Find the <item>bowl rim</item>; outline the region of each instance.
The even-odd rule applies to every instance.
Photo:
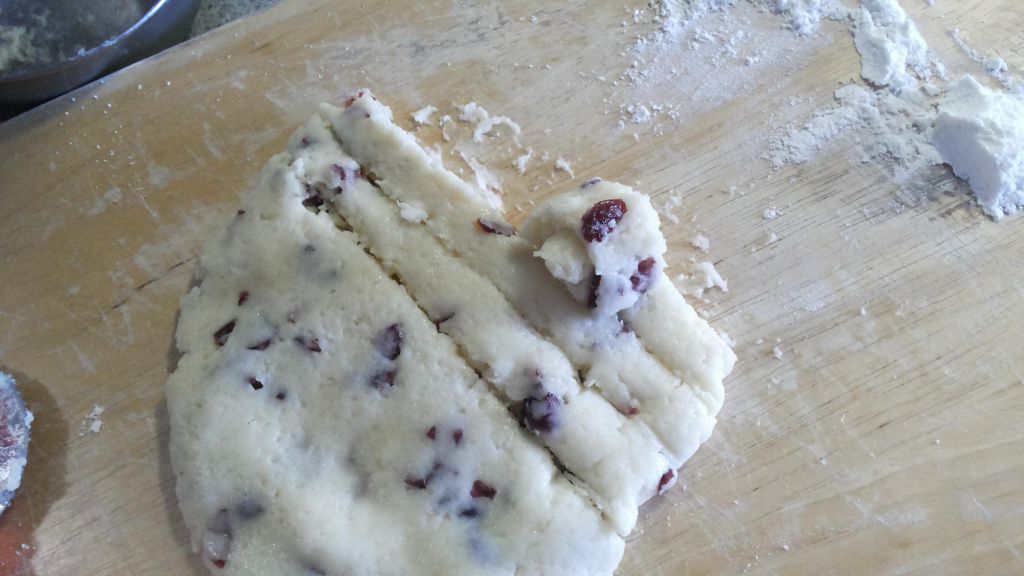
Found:
[[[28,80],[50,75],[71,66],[76,65],[79,61],[90,57],[114,46],[119,42],[132,34],[141,27],[158,11],[173,0],[156,0],[145,14],[141,17],[131,26],[97,45],[85,50],[80,50],[70,57],[49,65],[42,67],[23,70],[16,70],[11,74],[0,74],[0,83]]]

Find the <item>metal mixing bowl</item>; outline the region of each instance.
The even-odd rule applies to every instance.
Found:
[[[181,41],[186,37],[201,0],[0,0],[0,23],[10,25],[25,24],[17,19],[29,10],[39,11],[41,7],[49,9],[49,17],[43,19],[48,37],[67,47],[79,47],[70,57],[58,58],[42,67],[12,69],[0,76],[0,111],[8,115],[64,93],[107,73],[111,72]],[[117,23],[119,19],[125,23],[120,29],[110,30],[99,36],[82,27],[82,21]]]

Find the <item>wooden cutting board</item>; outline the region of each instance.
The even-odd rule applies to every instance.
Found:
[[[648,32],[621,3],[514,4],[397,0],[385,3],[293,1],[193,41],[0,126],[0,368],[15,375],[37,419],[24,486],[0,523],[0,574],[201,574],[177,509],[167,451],[168,426],[163,387],[172,362],[174,318],[201,243],[226,223],[256,172],[321,100],[335,100],[360,85],[372,88],[408,127],[410,112],[430,103],[453,115],[453,105],[474,101],[521,124],[520,142],[535,153],[521,178],[510,166],[520,150],[504,127],[475,152],[502,180],[512,219],[520,220],[532,202],[596,175],[638,186],[663,204],[676,195],[682,203],[664,223],[677,273],[691,258],[712,260],[730,284],[728,293],[712,291],[697,305],[716,328],[734,337],[740,361],[727,383],[727,401],[713,438],[683,470],[680,488],[644,507],[620,574],[1024,574],[1024,231],[1019,217],[993,223],[955,193],[909,203],[880,164],[861,164],[851,142],[824,149],[811,163],[774,170],[762,158],[773,129],[827,104],[837,83],[857,80],[858,60],[847,32],[834,24],[785,48],[778,67],[753,65],[718,94],[707,90],[735,70],[684,59],[672,77],[642,79],[639,87],[620,75],[632,56],[624,52],[635,35]],[[1024,6],[1016,0],[904,1],[926,38],[956,73],[971,66],[945,31],[957,26],[984,51],[998,51],[1018,75],[1024,65]],[[630,123],[628,104],[668,106],[651,124]],[[99,433],[86,430],[94,404],[105,408]],[[707,256],[689,246],[698,231],[711,241]],[[416,133],[450,151],[434,126]],[[956,188],[948,173],[937,170],[935,190]],[[559,156],[572,164],[573,176],[552,167]],[[750,22],[782,22],[750,9]],[[456,154],[445,161],[471,175]]]

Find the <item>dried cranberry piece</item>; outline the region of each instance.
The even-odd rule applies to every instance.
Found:
[[[235,327],[236,323],[234,318],[216,331],[213,336],[218,347],[224,346]]]
[[[309,137],[303,136],[300,141],[300,145],[303,147],[307,147],[310,143]]]
[[[478,218],[476,221],[477,226],[484,231],[491,234],[498,234],[504,236],[514,236],[517,234],[517,230],[512,226],[500,221],[482,218]]]
[[[261,381],[254,377],[249,377],[248,382],[253,389],[258,391],[264,387],[264,385]]]
[[[351,107],[357,99],[362,98],[365,91],[359,90],[356,95],[352,96],[345,100],[344,105],[345,109]]]
[[[309,351],[312,352],[318,353],[322,351],[317,337],[307,338],[303,336],[298,336],[294,338],[295,342]]]
[[[538,392],[524,400],[522,409],[524,423],[530,430],[540,433],[548,433],[557,428],[561,404],[561,400],[554,393],[544,393],[544,388],[538,385]]]
[[[639,409],[638,408],[634,406],[630,406],[627,410],[626,415],[629,416],[633,416],[639,413]]]
[[[436,433],[437,431],[436,426],[431,426],[426,433],[426,435],[429,439],[434,440],[436,439]]]
[[[676,478],[676,471],[670,469],[662,475],[659,481],[657,492],[658,495],[663,495],[671,486],[675,484]]]
[[[401,324],[395,323],[382,330],[374,340],[375,349],[384,357],[389,360],[394,360],[401,354],[401,347],[404,337]]]
[[[272,339],[269,338],[247,347],[248,350],[259,351],[263,351],[267,349],[272,343]]]
[[[426,478],[421,478],[405,477],[405,484],[411,488],[420,489],[426,489],[428,482]]]
[[[244,498],[236,507],[236,511],[239,517],[243,520],[251,520],[260,516],[265,512],[264,508],[260,502],[253,498]]]
[[[595,177],[583,183],[579,188],[584,189],[594,185],[598,183],[602,182],[602,179],[598,177]]]
[[[594,309],[597,307],[598,291],[601,281],[601,276],[595,274],[591,280],[588,294],[587,303],[587,307],[590,309]]]
[[[230,554],[232,542],[232,532],[229,509],[223,507],[209,520],[206,527],[208,533],[204,545],[207,557],[212,564],[218,568],[224,568],[227,563],[227,558]]]
[[[481,498],[494,499],[497,490],[481,480],[475,480],[472,486],[470,494],[472,498]]]
[[[460,444],[464,434],[463,429],[459,428],[452,433],[452,438],[457,447]]]
[[[651,276],[654,271],[656,262],[652,256],[639,262],[637,271],[630,279],[633,290],[644,294],[649,289],[652,282]]]
[[[248,291],[242,291],[239,295],[237,303],[239,307],[243,305],[248,301],[250,294]]]
[[[390,390],[394,385],[396,370],[386,370],[377,373],[371,378],[370,385],[375,388],[384,392]]]
[[[319,192],[311,190],[307,185],[307,191],[309,195],[301,202],[303,206],[309,209],[319,209],[324,203],[324,198]]]
[[[588,242],[601,242],[606,235],[614,231],[618,222],[628,210],[626,203],[620,199],[610,199],[597,202],[584,214],[581,220],[581,232],[584,239]]]

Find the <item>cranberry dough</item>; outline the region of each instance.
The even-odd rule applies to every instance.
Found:
[[[640,504],[672,486],[679,468],[710,435],[723,398],[722,383],[736,358],[663,276],[665,243],[647,197],[615,184],[597,183],[539,208],[520,236],[482,194],[450,173],[391,121],[391,111],[362,90],[339,108],[326,105],[293,136],[286,152],[272,158],[230,225],[204,247],[196,272],[196,285],[183,300],[176,339],[182,358],[167,387],[172,457],[180,505],[195,548],[213,574],[450,575],[463,574],[612,575]],[[610,199],[615,205],[585,226],[591,208]],[[594,276],[613,289],[590,296]]]

